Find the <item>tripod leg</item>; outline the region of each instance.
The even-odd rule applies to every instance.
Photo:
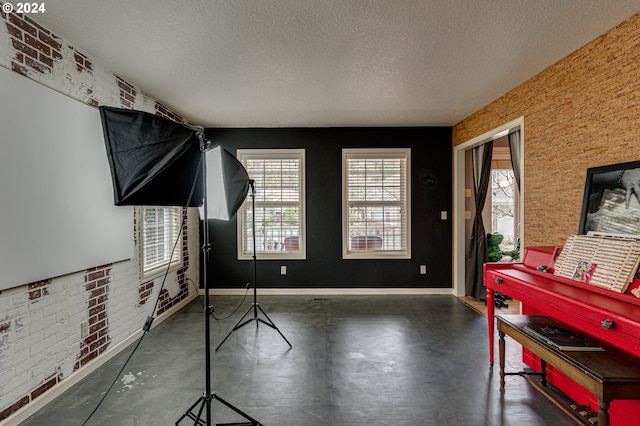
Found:
[[[253,426],[261,426],[261,423],[260,423],[256,420],[252,418],[247,414],[243,412],[223,399],[219,397],[215,394],[212,394],[213,398],[215,399],[232,410],[246,419],[250,421]]]
[[[217,347],[215,350],[217,352],[220,348],[230,336],[233,332],[247,324],[250,320],[246,321],[246,322],[241,324],[241,323],[244,319],[251,311],[253,308],[253,304],[238,321],[235,325],[222,341]]]
[[[283,334],[273,322],[262,308],[257,304],[257,307],[260,311],[265,317],[268,321],[269,322],[263,321],[265,320],[258,319],[258,321],[262,322],[267,325],[276,330],[285,341],[291,349],[292,347],[291,343],[286,339],[286,338]]]
[[[193,425],[195,426],[205,424],[201,418],[203,410],[206,404],[210,404],[210,400],[203,396],[198,399],[176,422],[175,425],[179,425],[182,420],[186,417],[188,417],[194,421]],[[193,413],[194,408],[199,404],[201,404],[198,410],[197,415]]]
[[[205,397],[202,397],[202,402],[198,411],[198,415],[194,419],[194,426],[203,425],[201,424],[206,424],[206,421],[202,422],[202,413],[205,407],[207,407],[207,410],[210,410],[210,406],[211,400]]]
[[[202,414],[205,407],[210,410],[212,400],[216,400],[224,405],[247,420],[246,422],[224,423],[216,424],[219,425],[225,425],[229,426],[233,425],[244,426],[264,426],[258,421],[223,399],[219,397],[215,393],[208,396],[205,395],[199,398],[189,409],[186,413],[182,415],[175,424],[177,426],[186,417],[188,417],[194,421],[193,426],[210,426],[210,419],[205,421],[202,417]],[[201,404],[196,414],[192,412],[198,404]]]

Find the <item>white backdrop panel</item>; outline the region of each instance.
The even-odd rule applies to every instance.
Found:
[[[133,207],[114,207],[110,174],[98,110],[0,67],[0,290],[66,274],[101,265],[131,258],[133,253]]]

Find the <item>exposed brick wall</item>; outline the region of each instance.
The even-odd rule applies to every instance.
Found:
[[[189,244],[188,231],[189,227],[194,225],[188,223],[188,210],[183,207],[182,215],[183,225],[181,234],[182,266],[176,270],[176,278],[177,290],[169,291],[166,287],[161,290],[158,300],[157,314],[160,315],[189,296],[190,292],[195,289],[189,288],[186,275],[189,270],[189,253],[192,249]],[[138,289],[138,305],[144,305],[150,297],[155,287],[155,281],[146,281],[141,283]]]
[[[568,235],[577,233],[587,168],[640,159],[640,14],[637,14],[614,29],[573,53],[454,126],[454,146],[463,143],[524,115],[524,133],[525,245],[563,245]]]
[[[189,269],[189,256],[187,212],[187,208],[183,208],[183,221],[184,225],[182,231],[182,267],[176,271],[177,277],[178,290],[177,294],[171,296],[167,289],[163,289],[159,298],[157,311],[158,315],[163,313],[181,301],[188,297],[190,290],[185,274]]]
[[[155,114],[162,117],[167,118],[179,123],[185,123],[184,118],[174,112],[162,104],[157,102],[155,106]]]
[[[53,74],[55,65],[64,59],[66,50],[70,51],[73,55],[76,70],[80,73],[85,72],[89,74],[93,74],[93,65],[90,59],[70,45],[64,45],[63,40],[40,25],[27,16],[15,13],[7,14],[1,12],[10,38],[11,44],[16,53],[11,62],[12,70],[27,77],[34,78],[34,74],[43,76],[37,81],[42,81]],[[83,95],[81,100],[86,103],[95,107],[99,105],[94,96],[93,89],[82,83],[78,89],[82,91]]]
[[[141,305],[145,304],[151,295],[154,287],[154,281],[152,280],[150,281],[142,282],[139,287],[139,297],[138,304]]]
[[[133,259],[111,265],[103,265],[84,271],[27,284],[0,292],[0,421],[5,420],[66,378],[141,329],[153,306],[145,301],[157,298],[159,285],[154,281],[141,284],[138,252],[137,248]],[[107,105],[140,110],[158,114],[182,123],[187,121],[151,97],[144,94],[132,84],[102,68],[97,62],[27,16],[0,12],[0,66],[4,67],[91,106]],[[193,211],[185,228],[183,239],[183,266],[177,271],[172,271],[168,277],[162,297],[162,308],[157,309],[155,315],[159,315],[189,296],[186,278],[199,275],[197,263],[199,246],[197,239],[188,241],[186,231],[189,226],[197,227],[197,213]],[[134,213],[132,230],[136,249],[139,243],[136,218]],[[85,321],[89,326],[89,335],[81,339],[81,325]],[[196,263],[189,265],[189,253],[195,254]]]
[[[37,301],[40,298],[49,294],[48,290],[48,286],[50,285],[52,281],[51,279],[47,279],[26,285],[29,291],[29,299],[33,302]]]
[[[11,69],[21,74],[26,75],[28,69],[41,73],[51,73],[54,61],[62,59],[62,55],[61,50],[62,44],[60,39],[28,17],[21,14],[12,13],[8,15],[0,11],[0,15],[5,21],[8,33],[11,37],[11,44],[17,53],[15,58],[11,63]]]
[[[109,295],[110,274],[112,265],[105,265],[100,267],[92,268],[86,271],[85,276],[85,289],[88,294],[88,298],[87,305],[89,312],[88,324],[89,328],[88,335],[81,342],[80,349],[74,369],[75,370],[83,366],[88,362],[94,359],[106,350],[111,342],[109,334],[109,325],[107,315],[107,302]]]
[[[135,87],[130,84],[123,79],[119,77],[117,77],[118,86],[120,90],[120,104],[122,108],[134,109],[137,91],[136,91]]]
[[[73,299],[73,295],[67,293],[65,286],[56,286],[53,278],[28,284],[18,288],[3,290],[0,296],[0,408],[0,421],[6,418],[38,397],[63,379],[63,365],[57,361],[61,355],[57,350],[65,347],[65,316],[57,308],[64,305],[64,300]]]
[[[76,51],[74,53],[74,57],[77,71],[82,72],[82,71],[93,72],[93,67],[91,62],[88,57],[83,54]]]
[[[4,420],[16,412],[20,409],[26,406],[31,400],[30,396],[28,395],[23,397],[0,412],[0,421]]]

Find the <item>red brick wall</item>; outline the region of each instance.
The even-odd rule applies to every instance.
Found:
[[[0,15],[5,21],[6,26],[11,39],[11,43],[14,49],[18,52],[11,64],[11,68],[15,71],[26,76],[28,69],[41,73],[51,73],[54,61],[62,59],[61,49],[62,45],[60,39],[44,28],[40,26],[28,17],[16,13],[6,14],[0,11]]]
[[[101,354],[108,348],[111,341],[109,334],[109,327],[107,313],[107,302],[109,295],[109,289],[111,265],[105,265],[87,270],[85,274],[85,289],[88,294],[89,322],[89,331],[88,336],[83,339],[80,346],[80,352],[78,355],[74,370],[78,369]]]
[[[166,289],[163,289],[159,297],[158,303],[157,314],[160,315],[183,300],[189,295],[190,289],[185,274],[189,267],[188,242],[188,231],[186,226],[183,226],[182,241],[182,267],[177,272],[177,277],[179,290],[172,298]],[[186,225],[187,209],[183,209],[183,220]]]
[[[131,84],[127,83],[123,78],[117,77],[118,84],[120,96],[120,104],[122,108],[134,109],[134,106],[137,92],[135,88]]]

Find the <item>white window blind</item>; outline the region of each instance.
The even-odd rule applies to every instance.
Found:
[[[343,196],[343,257],[348,258],[410,258],[410,149],[344,149],[343,154],[343,181],[344,185]]]
[[[239,229],[239,258],[250,258],[253,254],[253,219],[255,214],[255,237],[256,253],[268,258],[305,258],[304,216],[304,150],[238,150],[238,157],[245,167],[255,186],[255,213],[252,209],[251,196],[248,197],[243,205],[238,223]]]
[[[182,245],[178,239],[181,232],[183,208],[179,207],[142,207],[142,236],[141,253],[143,268],[143,276],[147,278],[152,275],[165,271],[170,263],[172,266],[181,265],[182,259]]]

